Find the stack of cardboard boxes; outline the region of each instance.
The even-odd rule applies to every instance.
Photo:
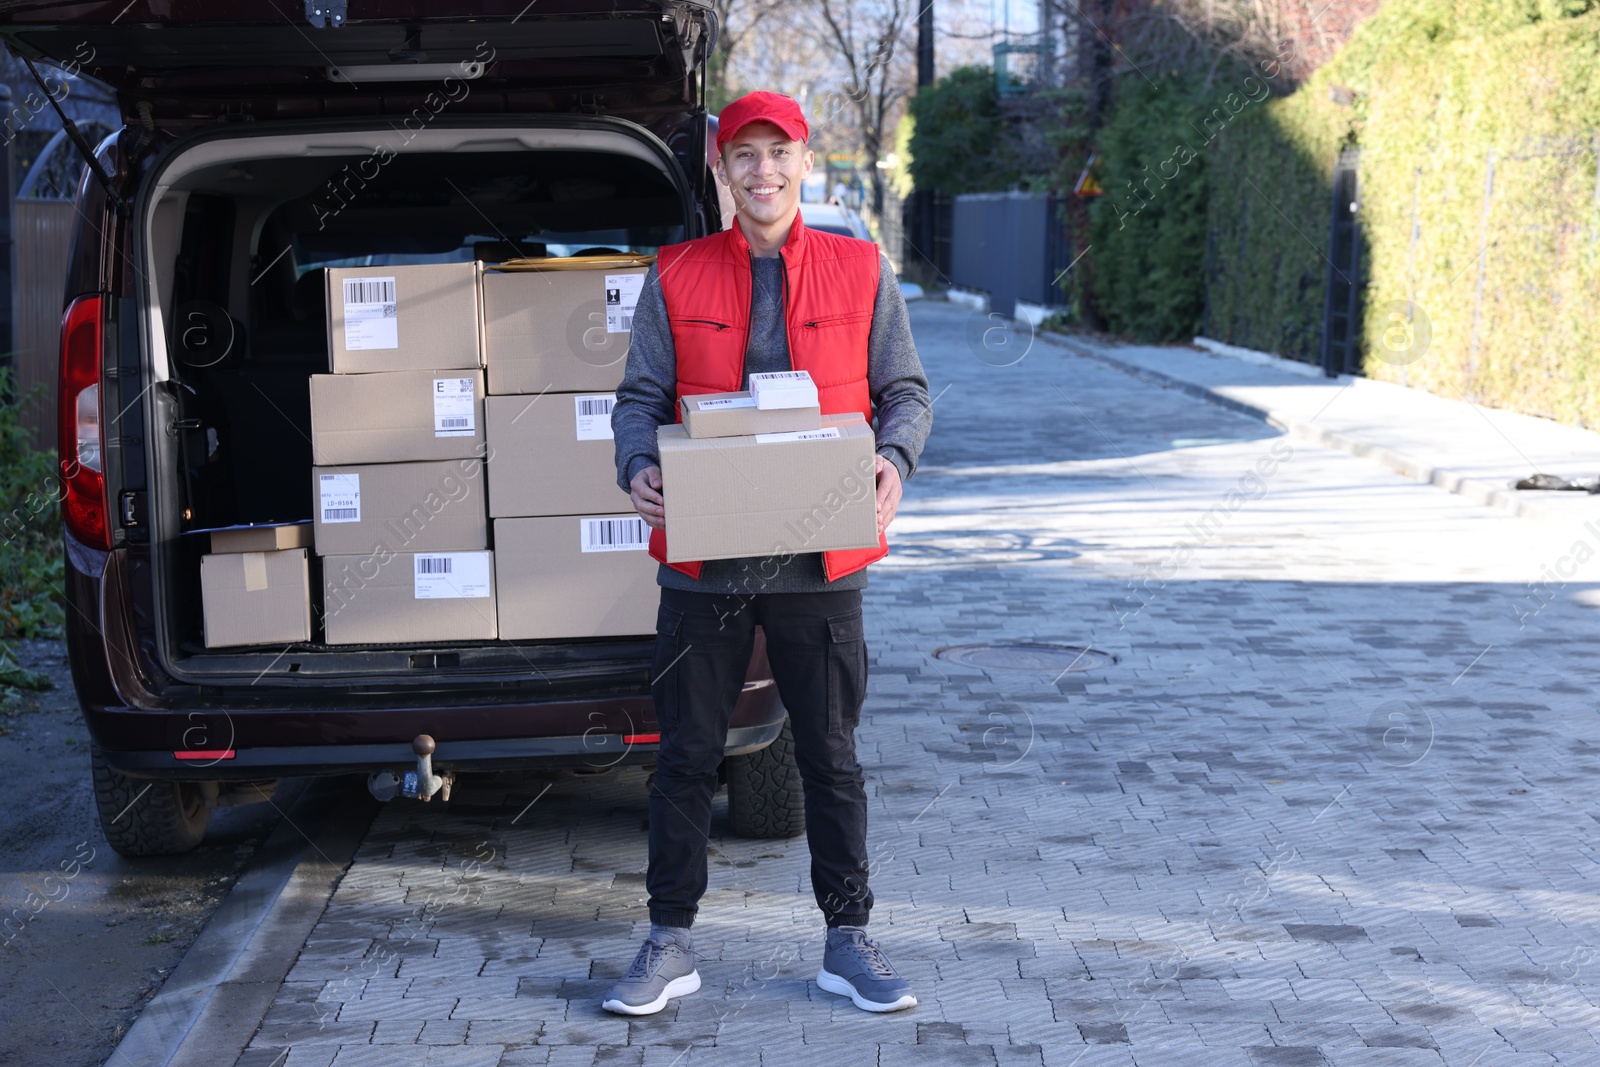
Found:
[[[326,272],[331,373],[310,379],[316,552],[322,558],[324,638],[334,645],[494,639],[498,628],[483,471],[485,377],[480,358],[482,327],[478,296],[479,265],[459,264],[332,269]]]
[[[484,273],[482,283],[489,396],[486,403],[489,506],[496,549],[500,635],[504,640],[650,634],[656,615],[655,563],[648,555],[648,530],[617,485],[610,417],[630,341],[632,315],[648,266],[620,262],[583,269],[500,270]]]
[[[201,558],[201,574],[204,642],[207,648],[307,641],[311,634],[309,562],[307,550],[311,543],[310,523],[255,528],[241,527],[209,531],[211,553]]]
[[[201,568],[207,647],[312,640],[309,547],[321,558],[322,639],[333,645],[639,635],[655,629],[655,565],[647,553],[648,531],[616,486],[610,416],[630,341],[632,314],[649,264],[645,258],[544,262],[563,269],[490,269],[474,263],[327,269],[329,373],[311,376],[313,524],[218,532]]]

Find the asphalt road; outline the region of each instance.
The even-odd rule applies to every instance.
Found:
[[[22,665],[51,674],[55,689],[25,695],[16,713],[0,719],[0,782],[4,782],[6,830],[0,841],[0,921],[13,920],[0,939],[0,965],[6,973],[5,993],[0,998],[0,1064],[96,1067],[105,1062],[131,1023],[162,984],[280,816],[276,807],[266,804],[215,811],[203,846],[181,857],[127,861],[112,851],[101,833],[90,784],[88,737],[76,704],[61,641],[18,642]],[[303,783],[283,785],[275,803],[287,806]]]

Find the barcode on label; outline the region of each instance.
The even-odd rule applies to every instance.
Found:
[[[614,404],[614,396],[584,396],[577,399],[577,413],[584,416],[611,415]]]
[[[323,523],[351,521],[359,521],[359,508],[333,508],[323,510]]]
[[[764,379],[809,379],[810,375],[807,371],[792,371],[788,372],[765,372],[759,376]]]
[[[417,575],[448,574],[452,573],[452,559],[447,556],[428,556],[418,555],[415,559]]]
[[[631,332],[633,315],[630,313],[623,313],[617,317],[618,330],[612,332]]]
[[[344,303],[351,304],[395,303],[396,299],[396,285],[394,280],[386,278],[376,279],[352,279],[344,279]]]
[[[649,529],[642,519],[636,517],[581,519],[582,536],[581,551],[586,552],[646,549],[649,539]]]
[[[441,418],[439,421],[439,429],[471,428],[473,420],[466,418]]]

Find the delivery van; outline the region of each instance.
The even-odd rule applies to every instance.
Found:
[[[530,492],[512,517],[482,511],[486,486],[565,462],[533,432],[512,460],[483,449],[446,461],[437,497],[470,519],[407,546],[404,519],[346,552],[349,474],[369,473],[357,492],[370,512],[410,464],[321,464],[313,445],[385,420],[418,365],[384,374],[386,353],[422,347],[420,379],[447,434],[480,433],[482,374],[455,353],[499,329],[482,293],[506,266],[593,260],[594,296],[522,327],[619,378],[627,334],[605,272],[648,263],[657,248],[721,228],[718,192],[707,165],[704,65],[718,30],[710,7],[681,0],[485,0],[442,6],[406,0],[276,0],[70,4],[0,0],[0,34],[16,54],[103,81],[118,94],[125,127],[86,154],[64,300],[59,402],[69,660],[93,747],[93,786],[106,838],[123,855],[177,854],[200,842],[213,807],[266,799],[278,777],[363,773],[376,796],[447,802],[456,773],[523,768],[591,772],[653,763],[660,738],[650,696],[655,593],[624,492],[563,513],[558,494]],[[800,789],[782,708],[759,640],[726,742],[730,827],[748,836],[790,836],[802,830]],[[606,434],[604,385],[565,390],[523,380],[510,395]],[[449,317],[438,318],[412,278],[454,278]],[[329,359],[333,336],[363,358],[342,368]],[[313,379],[355,371],[326,385],[313,412]],[[521,611],[515,626],[499,626],[510,598]]]

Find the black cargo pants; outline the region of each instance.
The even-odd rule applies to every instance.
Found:
[[[757,623],[763,627],[773,677],[789,715],[803,787],[814,894],[829,926],[866,924],[871,907],[866,846],[867,804],[862,770],[856,758],[854,736],[866,689],[867,669],[860,591],[723,595],[662,588],[651,689],[662,739],[649,801],[649,912],[652,923],[690,927],[707,886],[707,851],[712,802],[732,711],[746,676]]]

